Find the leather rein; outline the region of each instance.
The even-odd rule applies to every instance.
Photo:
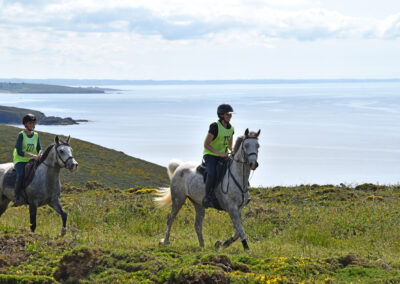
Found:
[[[248,164],[249,162],[248,158],[253,155],[257,156],[259,155],[255,152],[247,153],[246,152],[243,147],[244,143],[245,140],[250,139],[259,139],[256,137],[246,137],[241,143],[241,152],[246,154],[245,160],[234,159],[237,153],[238,152],[234,153],[233,157],[230,157],[228,161],[229,165],[228,166],[228,181],[226,189],[226,191],[224,191],[222,186],[223,182],[221,182],[221,190],[224,194],[228,193],[229,185],[229,177],[233,177],[232,178],[235,184],[240,190],[242,194],[242,201],[239,207],[240,209],[244,203],[244,197],[245,193],[247,193],[249,189],[246,185],[246,183],[244,175],[242,177],[242,185],[240,184],[232,173],[231,169],[231,165],[235,162],[242,164],[242,171],[244,174],[244,170],[245,164]]]

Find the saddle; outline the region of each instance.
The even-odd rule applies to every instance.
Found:
[[[216,169],[216,188],[222,181],[223,177],[224,177],[228,167],[229,161],[228,157],[219,161],[218,161]],[[196,172],[197,172],[203,176],[203,180],[205,184],[207,177],[207,172],[205,164],[205,163],[204,159],[201,164],[196,168]]]
[[[25,189],[32,181],[34,177],[38,164],[39,163],[32,159],[25,166],[24,179],[23,177],[22,187]],[[9,169],[6,173],[4,177],[3,184],[4,187],[13,187],[15,186],[16,178],[16,171],[14,167]]]

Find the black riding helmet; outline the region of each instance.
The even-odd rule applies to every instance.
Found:
[[[23,121],[22,122],[25,126],[25,123],[30,122],[36,122],[36,118],[35,115],[31,114],[27,114],[23,117]]]
[[[231,105],[227,104],[222,104],[218,106],[217,113],[218,116],[222,115],[226,113],[233,113],[234,111]]]

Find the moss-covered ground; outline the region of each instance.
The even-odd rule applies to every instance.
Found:
[[[113,189],[91,181],[85,186],[63,186],[62,201],[68,214],[68,231],[66,237],[60,238],[61,218],[51,209],[45,206],[38,211],[38,225],[35,234],[28,232],[29,216],[27,207],[9,208],[0,219],[0,283],[119,283],[333,283],[400,283],[400,211],[400,186],[380,186],[368,184],[355,187],[326,185],[308,185],[292,187],[254,188],[250,190],[251,202],[243,211],[243,223],[250,249],[244,252],[240,240],[227,249],[215,250],[214,243],[218,240],[225,240],[232,235],[232,226],[227,214],[213,209],[207,210],[203,230],[206,245],[204,249],[199,248],[194,226],[194,208],[188,200],[178,215],[172,229],[170,246],[159,246],[158,242],[164,236],[169,208],[159,209],[152,202],[154,188],[141,188]]]

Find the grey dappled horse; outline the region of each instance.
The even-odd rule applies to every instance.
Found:
[[[255,169],[258,165],[257,161],[259,144],[258,141],[260,130],[256,133],[246,129],[245,135],[237,138],[233,152],[233,156],[228,164],[228,168],[222,181],[216,188],[215,193],[221,207],[224,211],[228,212],[233,223],[234,229],[234,235],[223,243],[218,240],[215,247],[227,247],[240,237],[245,250],[249,248],[246,240],[244,231],[241,222],[241,210],[249,202],[248,185],[248,181],[250,173],[250,169]],[[167,219],[167,229],[165,238],[161,240],[160,244],[168,244],[169,240],[171,227],[174,219],[187,198],[192,202],[196,210],[195,227],[200,246],[204,248],[204,242],[202,232],[202,222],[205,215],[205,209],[202,205],[202,201],[205,194],[205,185],[203,176],[196,171],[198,164],[192,163],[184,163],[173,159],[168,166],[168,171],[171,181],[170,188],[164,189],[158,198],[155,199],[159,206],[163,207],[172,203],[172,208]]]
[[[67,214],[62,208],[60,201],[61,185],[59,177],[61,168],[67,168],[72,172],[77,170],[78,164],[72,154],[72,147],[69,145],[70,137],[65,142],[60,140],[57,135],[55,138],[55,144],[49,146],[44,153],[39,162],[34,176],[31,182],[25,189],[23,194],[29,205],[31,231],[34,232],[36,227],[36,219],[37,209],[39,206],[48,205],[61,215],[63,226],[61,231],[61,235],[65,235],[66,229]],[[13,162],[12,163],[0,164],[0,216],[4,213],[7,208],[10,201],[14,199],[14,183],[7,181],[6,173],[10,173],[14,166]]]

